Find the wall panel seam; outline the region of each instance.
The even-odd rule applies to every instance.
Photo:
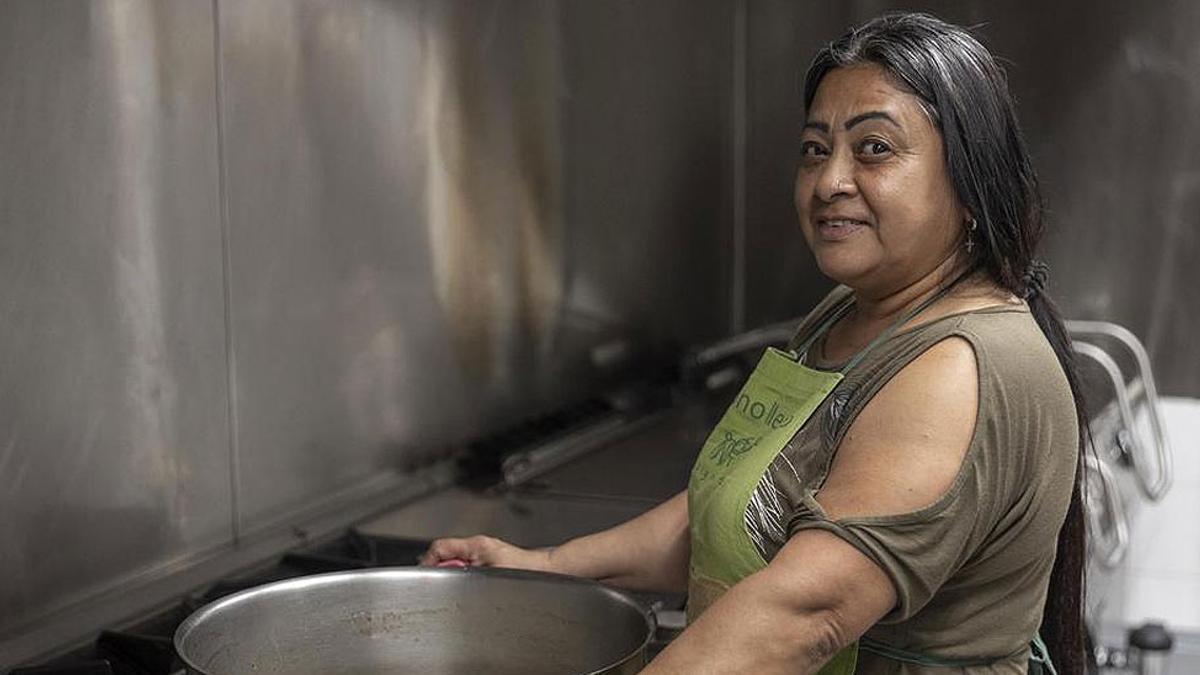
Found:
[[[746,195],[747,95],[747,48],[748,12],[746,0],[738,0],[734,10],[733,32],[732,113],[732,222],[733,228],[732,257],[731,321],[730,332],[735,335],[745,330],[746,277]]]
[[[226,141],[224,111],[224,80],[219,0],[212,0],[215,90],[217,154],[218,162],[218,191],[221,237],[224,309],[227,420],[229,453],[230,517],[231,532],[233,543],[237,544],[241,538],[240,489],[240,458],[237,392],[237,364],[234,334],[232,250],[228,195]]]

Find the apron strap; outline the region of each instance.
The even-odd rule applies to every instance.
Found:
[[[845,374],[858,365],[873,350],[892,336],[898,329],[935,303],[948,295],[950,291],[975,271],[976,267],[971,267],[953,279],[950,283],[922,302],[916,307],[895,321],[880,333],[866,346],[851,358],[838,372]],[[816,340],[829,331],[835,323],[845,316],[855,303],[852,294],[830,312],[825,320],[804,341],[800,348],[790,351],[798,359],[807,353]]]
[[[873,639],[863,635],[859,640],[860,650],[892,660],[913,665],[932,667],[963,668],[990,665],[1006,657],[947,658],[901,649]],[[1048,649],[1039,634],[1035,634],[1034,639],[1030,642],[1029,675],[1058,675],[1050,658]]]
[[[1051,659],[1049,649],[1038,632],[1031,643],[1030,668],[1031,675],[1058,675],[1055,667]],[[1037,674],[1033,669],[1037,667]]]
[[[891,660],[914,665],[938,667],[962,668],[989,665],[1005,657],[950,658],[931,655],[901,649],[873,639],[863,635],[859,640],[859,645],[862,650]]]
[[[835,323],[845,316],[854,305],[853,295],[849,294],[829,311],[817,327],[805,339],[799,346],[788,345],[788,351],[798,359],[808,351],[816,340],[830,330]]]

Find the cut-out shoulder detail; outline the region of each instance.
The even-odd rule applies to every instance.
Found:
[[[813,529],[833,533],[873,560],[893,580],[897,607],[867,633],[882,643],[946,657],[1013,654],[1001,667],[1023,669],[1024,647],[1039,627],[1056,548],[1056,539],[1067,510],[1078,463],[1078,429],[1071,390],[1048,340],[1024,305],[980,309],[941,318],[895,334],[854,367],[763,476],[758,490],[773,489],[783,507],[780,515],[757,509],[753,499],[743,518],[763,559],[771,560],[788,541],[771,533],[782,530],[790,538]],[[934,488],[923,498],[884,509],[875,498],[856,511],[833,502],[831,470],[841,476],[850,445],[842,443],[847,433],[894,379],[909,377],[951,344],[974,355],[977,388],[967,409],[976,416],[971,436],[960,441],[957,474],[948,469],[942,479],[951,483],[939,498]],[[876,450],[889,472],[880,490],[896,490],[897,482],[931,474],[928,462],[911,471],[907,457],[895,454],[897,433],[886,429],[876,434],[882,443]],[[917,411],[916,399],[937,394],[948,401],[939,414],[964,405],[943,389],[955,381],[940,379],[934,391],[896,397],[901,411]],[[897,675],[939,675],[931,668],[892,663]],[[1005,672],[999,665],[963,669],[971,675]],[[821,316],[814,316],[797,334],[804,341]],[[828,308],[846,295],[834,292],[820,306]],[[830,502],[830,514],[818,499]]]
[[[836,519],[894,515],[912,512],[933,504],[952,487],[968,452],[975,431],[979,399],[979,376],[975,352],[968,341],[960,337],[948,337],[932,346],[902,369],[870,400],[848,429],[840,443],[828,477],[815,498],[830,518]]]

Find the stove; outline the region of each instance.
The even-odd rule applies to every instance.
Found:
[[[280,580],[313,574],[379,567],[413,566],[431,542],[427,539],[396,537],[365,534],[352,527],[334,540],[288,553],[269,564],[250,573],[225,579],[180,599],[175,605],[122,630],[103,630],[87,646],[56,657],[45,663],[11,670],[8,675],[181,675],[185,670],[173,647],[173,636],[176,629],[192,612],[213,601],[241,590]],[[645,607],[662,617],[662,624],[650,646],[650,656],[656,655],[678,632],[676,626],[686,598],[683,594],[630,593]]]

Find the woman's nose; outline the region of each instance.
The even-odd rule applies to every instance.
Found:
[[[818,198],[825,202],[831,202],[840,197],[853,196],[857,191],[853,170],[852,163],[838,153],[831,155],[822,165],[816,183],[816,193]]]

